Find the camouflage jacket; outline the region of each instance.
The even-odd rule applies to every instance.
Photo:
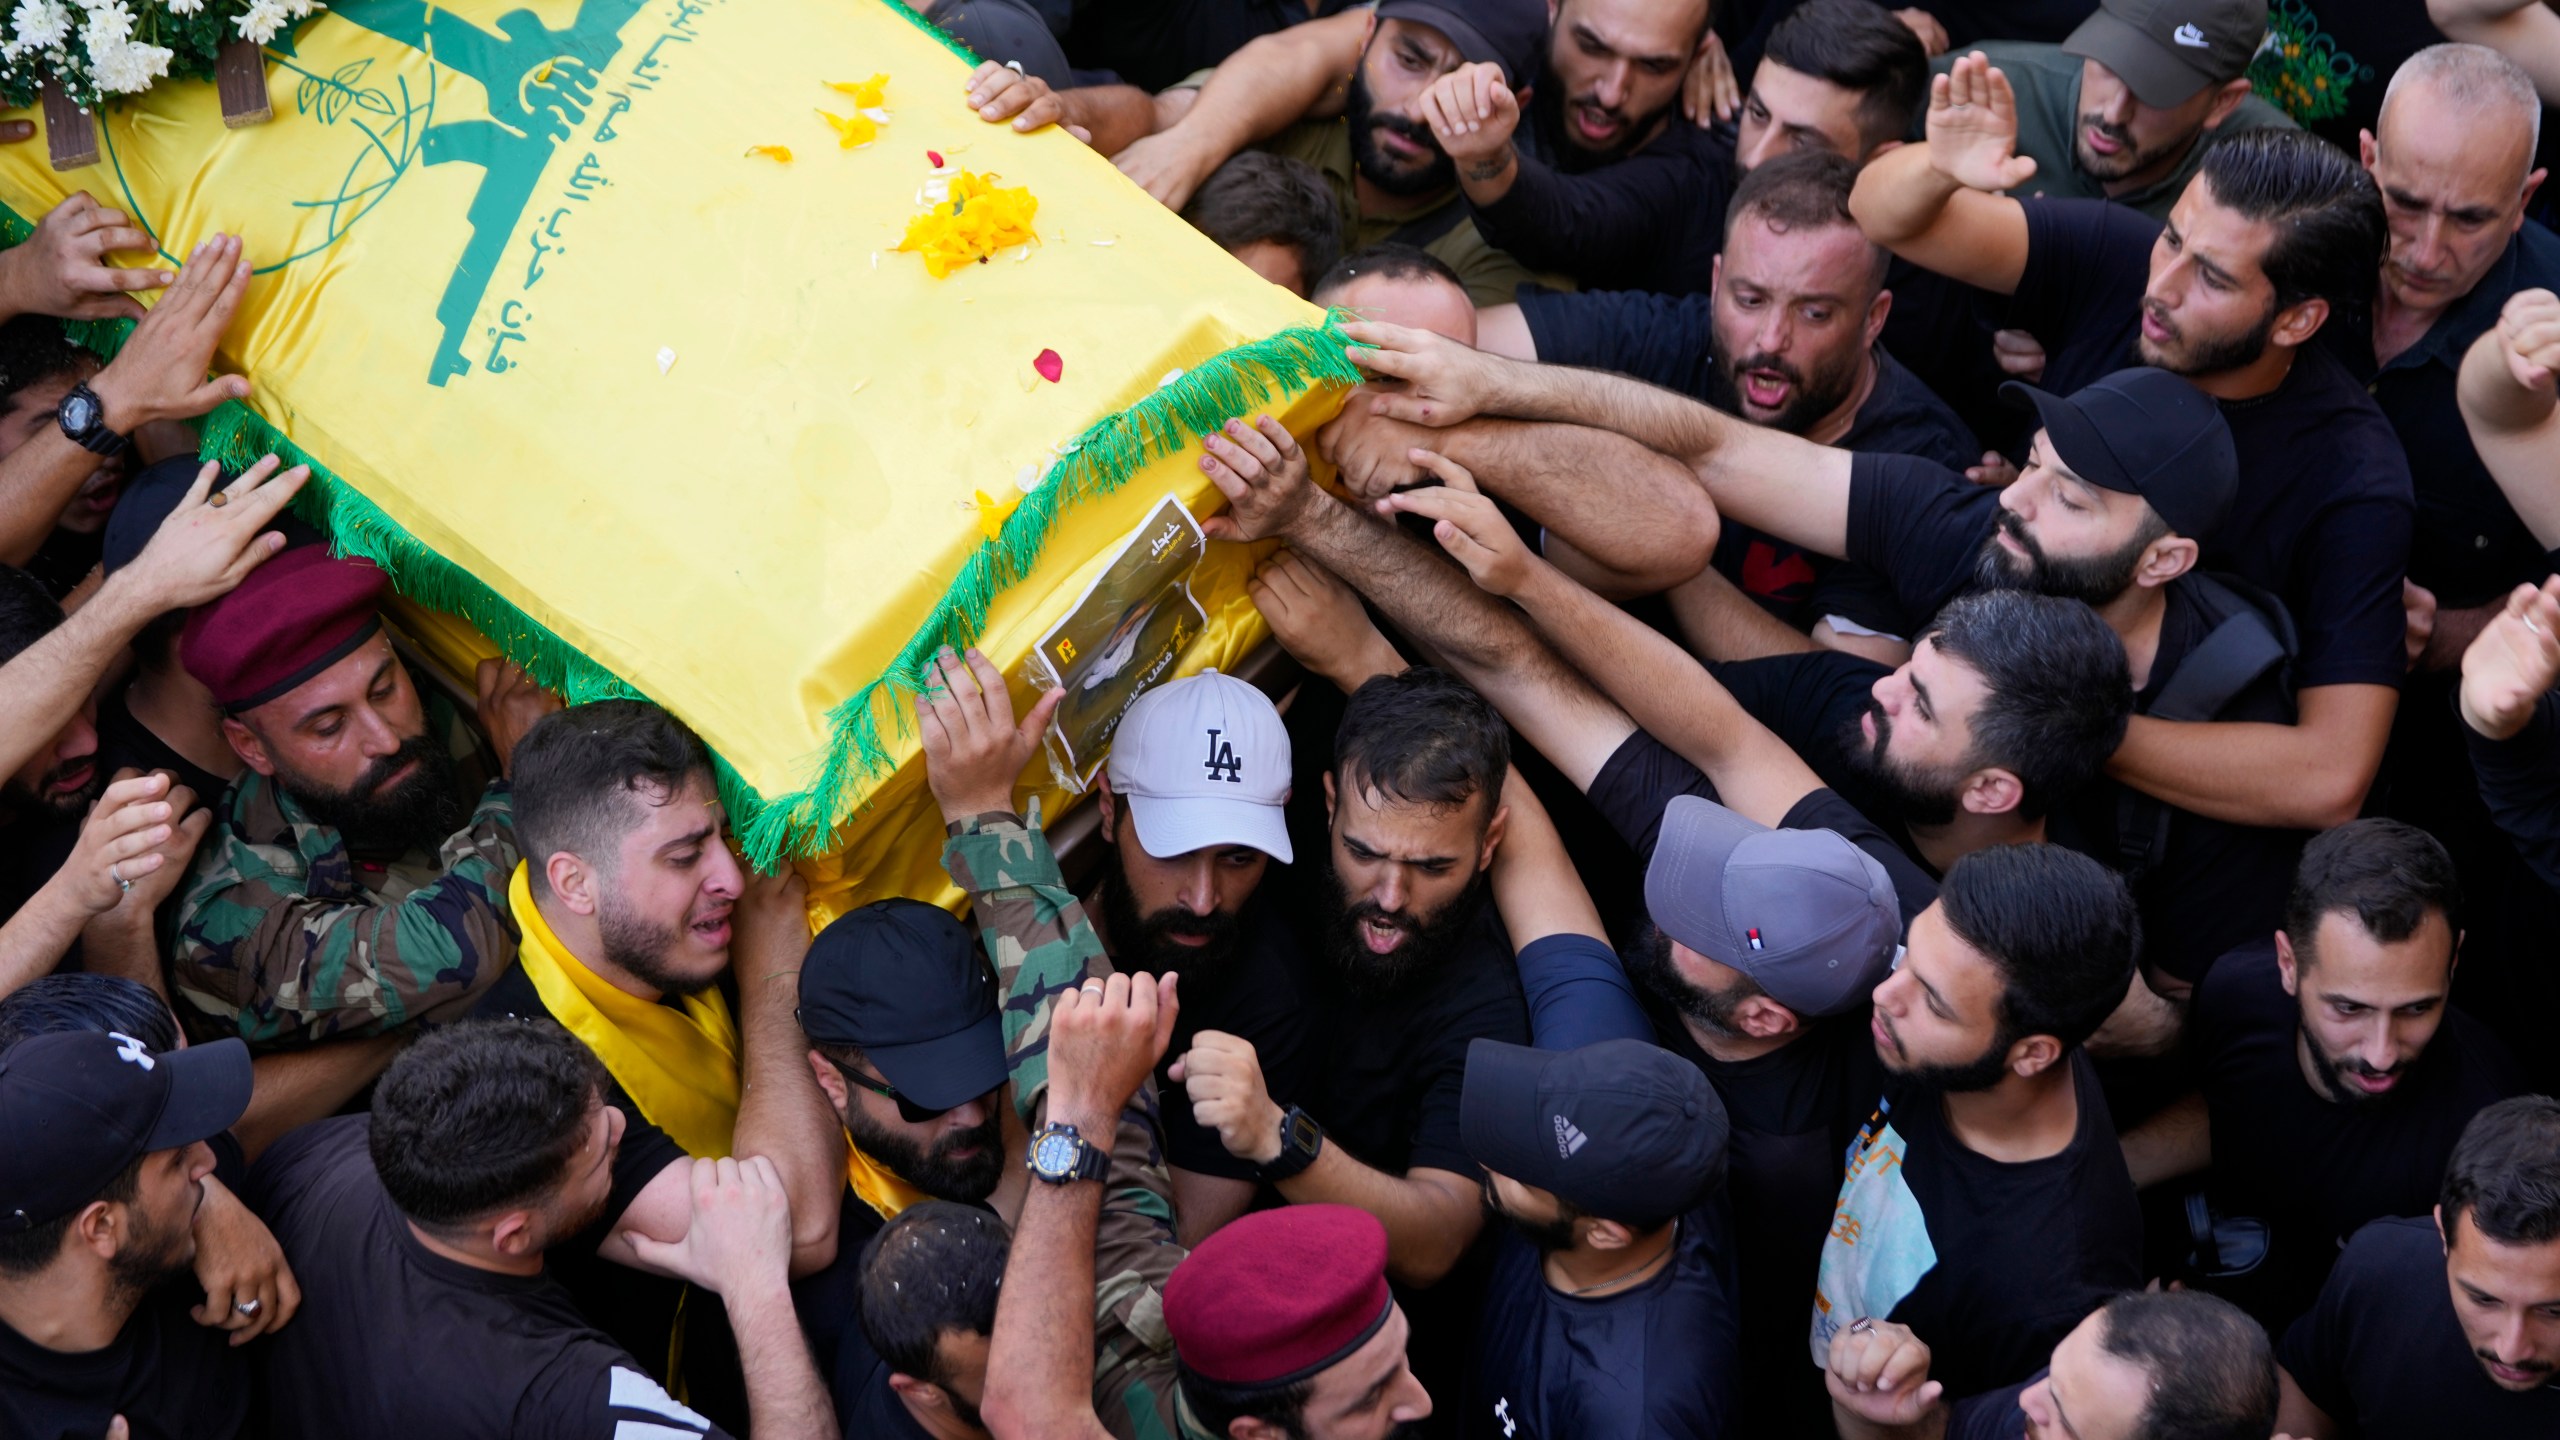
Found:
[[[1035,1132],[1044,1123],[1048,1016],[1055,997],[1113,969],[1077,898],[1065,882],[1035,812],[1028,823],[1006,811],[982,814],[952,825],[942,861],[955,882],[970,894],[980,933],[1004,993],[1002,1019],[1015,1107],[1024,1126]],[[1162,1317],[1162,1285],[1186,1252],[1175,1237],[1169,1175],[1163,1150],[1152,1078],[1125,1107],[1113,1143],[1097,1240],[1095,1404],[1104,1425],[1123,1440],[1168,1440],[1174,1433],[1175,1354]]]
[[[502,779],[487,786],[466,828],[445,839],[434,856],[413,851],[367,884],[337,829],[313,821],[271,779],[246,772],[202,844],[180,901],[171,977],[191,1032],[202,1038],[236,1033],[260,1051],[377,1033],[419,1020],[459,1019],[514,961],[519,938],[506,896],[509,879],[519,860],[509,788]]]

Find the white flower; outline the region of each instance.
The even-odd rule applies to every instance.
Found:
[[[164,7],[171,13],[184,16],[191,16],[200,13],[206,0],[162,0]]]
[[[112,51],[131,38],[135,18],[121,0],[82,0],[87,15],[81,29],[82,43],[95,56],[102,50]]]
[[[104,46],[92,46],[90,52],[92,76],[101,94],[132,94],[147,90],[155,80],[166,76],[173,52],[168,48],[120,41]]]
[[[61,0],[19,0],[12,18],[10,38],[0,44],[0,54],[12,59],[31,51],[58,48],[68,39],[71,29],[70,15]]]
[[[235,21],[242,38],[261,45],[268,43],[293,17],[287,9],[286,0],[252,0],[251,4]]]

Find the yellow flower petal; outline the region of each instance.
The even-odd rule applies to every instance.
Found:
[[[949,182],[946,195],[911,220],[897,249],[919,254],[932,276],[941,278],[964,265],[982,262],[1000,250],[1037,241],[1033,225],[1039,201],[1025,187],[997,188],[995,176],[963,171]]]
[[[840,148],[851,149],[872,143],[877,137],[878,125],[866,116],[856,115],[851,117],[839,116],[819,108],[817,112],[838,134]]]
[[[992,498],[983,490],[977,490],[975,496],[979,527],[983,536],[991,541],[1000,539],[1002,524],[1019,504],[1021,496],[1017,495],[1000,502]]]
[[[786,163],[792,162],[793,154],[789,147],[781,145],[757,145],[749,148],[745,153],[748,157],[763,157]]]
[[[857,109],[877,108],[885,102],[885,90],[891,78],[883,71],[858,82],[824,82],[828,88],[853,97]]]

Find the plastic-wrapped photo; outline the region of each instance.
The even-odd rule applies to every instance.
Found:
[[[1173,675],[1184,652],[1205,630],[1206,614],[1190,592],[1189,580],[1206,547],[1197,522],[1170,493],[1125,540],[1068,614],[1043,636],[1035,652],[1031,678],[1036,687],[1068,690],[1051,729],[1061,769],[1081,785],[1091,782],[1125,710],[1141,693]]]

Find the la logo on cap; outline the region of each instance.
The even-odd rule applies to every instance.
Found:
[[[1242,764],[1231,742],[1223,738],[1221,729],[1209,728],[1206,732],[1208,745],[1204,765],[1209,779],[1235,784],[1242,784]]]

